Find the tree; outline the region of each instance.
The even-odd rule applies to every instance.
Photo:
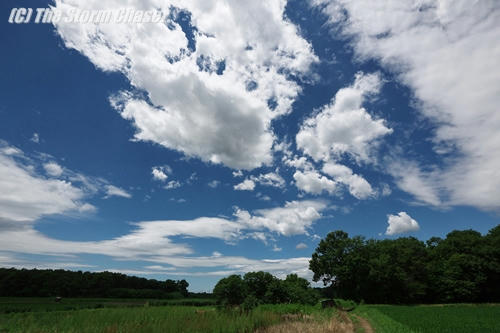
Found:
[[[177,281],[177,288],[179,292],[180,292],[182,296],[187,297],[189,293],[188,292],[189,283],[185,280],[184,279],[182,280]]]
[[[483,249],[485,260],[485,266],[486,280],[484,284],[482,299],[485,301],[491,301],[500,300],[500,225],[499,225],[492,229],[491,229],[485,237],[485,243]]]
[[[249,293],[254,295],[259,301],[264,302],[265,300],[265,295],[267,291],[268,287],[276,278],[271,274],[267,272],[259,271],[257,272],[249,272],[244,275],[243,279],[246,285],[247,289]]]
[[[231,306],[238,305],[242,304],[247,295],[247,289],[245,284],[243,280],[240,275],[231,275],[227,277],[220,280],[219,281],[214,288],[213,292],[216,299],[219,304],[226,306]]]
[[[312,258],[309,262],[309,269],[314,273],[313,278],[314,281],[323,281],[324,285],[332,284],[333,289],[344,294],[338,296],[347,296],[351,298],[355,298],[359,275],[357,273],[358,269],[363,267],[363,261],[366,259],[359,255],[364,245],[364,239],[360,237],[349,238],[348,234],[343,231],[335,231],[328,234],[325,239],[321,240],[318,246],[312,256]]]
[[[282,283],[285,291],[288,302],[293,303],[308,304],[312,305],[316,304],[319,300],[319,296],[315,290],[310,287],[310,283],[306,279],[298,277],[298,274],[289,274],[286,278]]]

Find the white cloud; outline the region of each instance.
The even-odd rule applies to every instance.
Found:
[[[256,210],[253,216],[247,211],[239,209],[234,213],[238,221],[249,228],[256,229],[266,229],[272,232],[287,236],[301,234],[307,234],[307,229],[311,227],[313,223],[321,217],[321,211],[327,207],[326,203],[319,201],[309,201],[295,201],[287,202],[284,207]]]
[[[353,174],[352,170],[346,166],[329,162],[331,163],[326,163],[323,167],[323,172],[334,178],[333,179],[337,182],[347,185],[350,193],[352,195],[358,199],[366,199],[375,195],[375,193],[372,188],[370,184],[362,177],[356,174]]]
[[[214,180],[210,181],[207,185],[212,188],[217,188],[220,184],[221,182],[217,180]]]
[[[179,203],[183,203],[187,202],[187,200],[183,198],[177,198],[179,199],[173,198],[171,198],[168,200]]]
[[[251,176],[250,179],[256,183],[258,183],[261,185],[282,188],[285,186],[285,181],[278,173],[274,172],[269,172],[271,173],[261,174],[258,176]]]
[[[158,166],[152,168],[152,175],[154,180],[157,180],[163,182],[167,180],[168,178],[168,174],[171,173],[171,169],[168,167],[167,169],[167,166]]]
[[[314,167],[311,162],[307,160],[307,157],[303,156],[300,157],[296,156],[292,157],[294,158],[290,158],[285,156],[283,159],[284,164],[290,167],[292,167],[299,170],[305,170],[309,171],[314,169]]]
[[[333,194],[337,193],[337,183],[334,181],[320,174],[316,171],[307,171],[303,172],[298,170],[294,173],[293,177],[295,181],[296,186],[301,190],[308,193],[315,194],[320,194],[324,191],[328,192],[329,194]]]
[[[193,250],[186,244],[174,242],[171,238],[177,236],[220,239],[231,243],[240,239],[252,237],[262,233],[263,241],[267,240],[269,232],[287,236],[296,234],[307,233],[307,229],[321,216],[321,211],[326,208],[326,203],[315,201],[287,202],[283,207],[258,210],[251,214],[247,211],[239,210],[235,212],[233,221],[224,218],[204,217],[185,221],[173,220],[145,221],[133,223],[134,228],[127,234],[112,239],[96,241],[68,241],[47,237],[40,232],[30,227],[19,229],[7,229],[0,233],[0,251],[51,255],[94,254],[106,255],[121,260],[140,260],[181,267],[208,267],[237,265],[242,269],[248,265],[261,262],[238,257],[233,258],[215,255],[208,260],[202,257],[184,257],[193,254]]]
[[[270,201],[271,199],[271,197],[267,195],[263,194],[260,192],[259,191],[256,195],[256,196],[259,200],[266,201]]]
[[[274,252],[281,252],[282,250],[283,249],[279,247],[275,244],[274,243],[272,250]]]
[[[401,212],[397,215],[388,215],[388,226],[386,231],[386,235],[392,235],[410,232],[414,231],[418,231],[420,228],[418,222],[412,218],[405,212]]]
[[[438,180],[439,176],[435,170],[424,172],[416,163],[404,160],[395,160],[389,163],[388,172],[394,176],[396,185],[402,190],[412,194],[418,202],[416,203],[421,203],[436,206],[444,205],[438,195],[440,188],[441,181]]]
[[[259,184],[265,186],[270,186],[279,188],[283,188],[285,185],[285,181],[279,174],[274,172],[264,174],[260,174],[257,176],[251,176],[233,187],[236,190],[253,191],[258,183]],[[265,196],[259,196],[262,198]]]
[[[374,119],[362,106],[366,96],[377,93],[381,85],[379,76],[375,74],[357,74],[355,82],[352,86],[340,89],[330,104],[326,106],[316,115],[306,120],[302,126],[296,137],[297,147],[316,161],[338,160],[346,153],[358,161],[372,161],[371,152],[378,139],[393,131],[386,127],[383,119]]]
[[[33,132],[33,135],[30,140],[31,141],[38,144],[40,141],[39,134],[35,132],[34,134]]]
[[[106,188],[106,193],[105,198],[109,198],[114,196],[127,198],[131,198],[133,196],[125,190],[121,188],[117,187],[113,185],[107,185]]]
[[[8,146],[4,142],[0,142],[0,228],[11,227],[19,227],[25,224],[30,224],[37,219],[43,216],[57,214],[63,214],[88,209],[91,205],[85,204],[84,200],[87,196],[86,189],[77,187],[67,180],[48,179],[36,173],[36,164],[28,158],[17,148]]]
[[[388,184],[384,183],[382,183],[381,186],[380,194],[383,196],[388,196],[392,194],[392,190],[390,186]]]
[[[154,142],[168,148],[178,150],[189,156],[239,169],[252,169],[271,162],[274,137],[270,126],[272,119],[291,111],[291,106],[301,89],[290,76],[303,77],[308,74],[312,63],[317,61],[310,44],[299,35],[299,31],[284,15],[286,1],[223,2],[202,0],[189,2],[174,0],[154,3],[153,7],[176,16],[176,7],[189,12],[194,26],[194,49],[179,25],[170,18],[168,24],[69,24],[61,21],[55,26],[66,47],[76,49],[103,71],[121,71],[134,87],[146,92],[148,101],[126,92],[111,99],[123,118],[132,121],[137,130],[134,139]],[[114,9],[123,6],[120,0],[98,1],[56,0],[58,10],[85,9]],[[132,0],[127,3],[127,7],[143,8],[142,1]],[[270,107],[267,101],[273,101],[276,107]]]
[[[321,6],[334,24],[341,23],[341,29],[335,29],[336,33],[342,31],[345,36],[353,36],[352,44],[358,56],[362,59],[374,58],[398,75],[400,80],[411,88],[420,102],[419,111],[436,124],[434,139],[435,151],[439,153],[443,163],[438,166],[412,164],[416,167],[411,173],[397,173],[398,186],[425,202],[448,205],[469,205],[488,210],[500,210],[500,204],[500,149],[500,114],[497,109],[500,102],[500,74],[498,63],[500,48],[496,46],[500,37],[500,6],[496,0],[472,1],[445,1],[429,0],[417,2],[409,0],[398,0],[381,2],[371,1],[321,1],[313,1]],[[418,185],[424,184],[423,191]]]
[[[38,153],[31,156],[5,142],[0,140],[0,229],[10,229],[29,228],[39,219],[45,216],[60,214],[77,216],[95,212],[98,208],[85,201],[89,198],[101,194],[107,196],[114,195],[129,196],[129,194],[114,186],[104,179],[95,177],[87,176],[63,167],[54,162],[46,162],[47,159],[53,159],[50,155]],[[39,170],[43,170],[52,177],[48,178],[44,173],[39,173]]]
[[[241,177],[243,176],[243,172],[240,170],[236,170],[238,171],[233,171],[232,173],[233,177]]]
[[[170,190],[171,189],[175,189],[181,187],[181,183],[179,181],[173,180],[171,181],[169,181],[164,187],[164,189]]]
[[[54,177],[60,177],[63,172],[63,170],[60,165],[54,162],[48,162],[50,163],[45,163],[43,166],[47,174]]]
[[[245,179],[244,181],[239,184],[235,185],[234,188],[235,190],[248,191],[253,191],[255,187],[255,183],[253,180],[249,179]]]
[[[296,245],[296,249],[306,249],[308,246],[304,243],[300,242],[302,243],[300,243]]]

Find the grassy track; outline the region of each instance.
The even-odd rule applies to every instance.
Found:
[[[378,333],[443,333],[463,333],[486,332],[500,332],[500,305],[462,305],[451,305],[435,306],[431,305],[411,306],[375,305],[365,305],[358,307],[354,312],[369,320],[372,325]]]

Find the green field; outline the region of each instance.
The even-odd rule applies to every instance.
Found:
[[[308,332],[351,332],[361,333],[365,332],[360,324],[360,317],[365,318],[377,333],[410,333],[427,332],[431,333],[451,332],[455,333],[470,332],[500,332],[500,305],[479,304],[403,306],[387,305],[359,305],[353,311],[344,313],[331,309],[321,309],[320,305],[314,306],[289,304],[273,305],[261,305],[246,314],[238,309],[222,310],[206,305],[214,301],[209,299],[159,300],[129,299],[112,299],[68,298],[57,304],[52,298],[0,298],[0,333],[15,332],[226,332],[254,332],[256,329],[293,322],[301,322],[302,328],[318,327],[318,330],[308,330]],[[346,317],[352,320],[351,326],[345,325],[338,330],[326,330],[319,323],[342,322]],[[336,300],[345,308],[349,308],[355,304],[350,301]]]
[[[408,306],[382,305],[362,305],[357,308],[354,313],[366,318],[377,332],[398,333],[416,333],[420,332],[439,333],[447,333],[500,332],[500,305],[477,304],[479,305],[458,304],[456,305],[430,305]]]
[[[133,307],[154,306],[179,305],[206,306],[215,305],[215,300],[203,298],[200,299],[196,298],[173,299],[169,300],[131,299],[95,298],[65,298],[60,302],[55,302],[54,298],[32,297],[0,297],[0,314],[28,312],[64,311],[86,309],[111,308]]]
[[[252,332],[259,328],[276,324],[286,319],[300,320],[305,317],[318,321],[327,320],[332,316],[334,310],[323,310],[318,306],[296,305],[292,304],[282,305],[262,305],[248,313],[242,313],[238,310],[218,310],[212,306],[187,306],[177,305],[149,306],[154,301],[134,300],[72,299],[62,300],[68,304],[53,304],[54,300],[44,299],[11,299],[3,299],[2,305],[4,309],[15,305],[30,308],[29,312],[6,313],[0,314],[0,332],[152,332]],[[58,310],[56,306],[71,306],[74,310]],[[103,308],[88,308],[100,304]]]

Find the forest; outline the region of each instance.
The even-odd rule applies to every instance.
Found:
[[[433,237],[424,242],[413,237],[403,237],[395,239],[373,240],[359,236],[351,237],[344,231],[335,231],[328,234],[319,244],[312,256],[309,268],[314,273],[313,281],[322,281],[327,287],[329,296],[357,300],[369,303],[405,304],[428,303],[490,302],[500,302],[500,224],[492,229],[485,235],[473,230],[453,231],[447,234],[445,238]]]
[[[187,297],[189,283],[185,280],[171,280],[161,281],[125,275],[120,273],[106,272],[89,272],[47,269],[43,270],[34,269],[30,270],[24,269],[19,270],[14,268],[0,268],[0,297],[17,297],[21,296],[38,297],[56,296],[65,297],[104,297],[127,298],[151,298],[166,299]]]

